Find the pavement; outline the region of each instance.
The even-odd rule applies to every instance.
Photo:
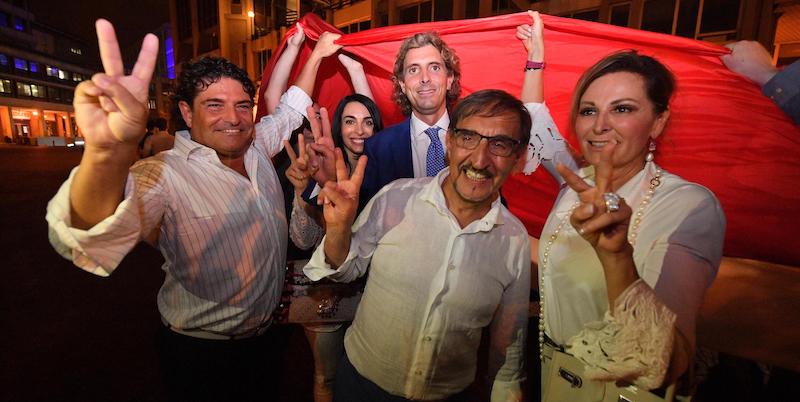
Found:
[[[45,217],[46,204],[80,159],[81,150],[73,148],[2,145],[0,151],[0,262],[3,274],[0,284],[0,326],[3,334],[0,349],[0,401],[166,401],[154,341],[160,321],[155,302],[158,289],[163,279],[160,254],[154,249],[144,245],[137,246],[124,260],[112,276],[104,278],[82,271],[57,254],[48,243]],[[294,326],[288,329],[291,335],[288,347],[284,386],[267,396],[264,400],[281,401],[311,401],[312,359],[301,327]]]
[[[74,148],[22,146],[0,144],[0,266],[3,274],[0,291],[0,401],[166,401],[154,342],[157,330],[161,324],[155,302],[157,291],[163,279],[160,254],[149,246],[138,245],[124,260],[112,276],[103,278],[82,271],[58,255],[49,244],[44,216],[47,202],[80,159],[82,150]],[[764,380],[764,366],[724,355],[721,366],[710,373],[708,383],[700,389],[695,401],[772,401],[797,400],[785,396],[800,379],[800,374],[783,370],[772,370],[768,379]],[[280,390],[265,390],[265,401],[312,402],[312,358],[301,327],[291,326],[285,329],[289,336],[284,364],[284,376]],[[469,391],[471,401],[489,400],[485,385],[477,383]],[[536,381],[538,373],[533,369],[528,376]],[[534,369],[538,364],[531,358],[528,365]],[[529,357],[537,347],[529,343]],[[539,384],[534,381],[531,391]]]

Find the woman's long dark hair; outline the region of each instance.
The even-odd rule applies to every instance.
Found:
[[[334,142],[334,146],[340,148],[344,153],[345,147],[341,131],[342,125],[342,117],[344,109],[349,102],[357,102],[361,104],[368,110],[373,122],[373,136],[383,129],[383,125],[378,107],[373,100],[366,96],[361,94],[353,94],[345,97],[340,101],[335,111],[332,121],[332,137]],[[349,158],[345,157],[344,159],[349,171],[353,169],[350,165]]]

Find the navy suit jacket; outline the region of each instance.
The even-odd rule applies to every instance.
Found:
[[[410,128],[410,117],[401,122],[386,128],[366,140],[363,153],[369,158],[367,164],[359,198],[359,210],[363,208],[370,199],[385,185],[397,179],[414,177]]]

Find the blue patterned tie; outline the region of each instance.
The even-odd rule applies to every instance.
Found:
[[[427,176],[434,176],[440,172],[441,170],[445,168],[444,155],[443,147],[438,135],[439,127],[435,126],[425,129],[425,133],[429,136],[431,143],[427,150],[426,163],[426,172]]]

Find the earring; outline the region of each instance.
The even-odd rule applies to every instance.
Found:
[[[646,162],[652,162],[654,158],[654,153],[656,149],[656,144],[652,139],[649,144],[647,156],[646,154]]]

